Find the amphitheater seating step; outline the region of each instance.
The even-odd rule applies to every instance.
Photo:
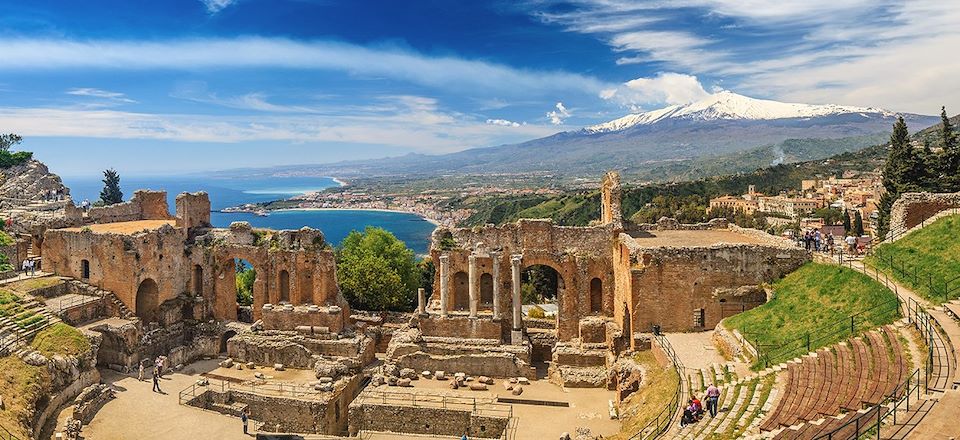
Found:
[[[750,429],[754,427],[761,418],[767,403],[773,396],[771,392],[776,377],[772,374],[761,376],[754,376],[739,379],[719,385],[721,394],[718,406],[720,410],[715,418],[711,418],[707,413],[700,422],[687,426],[676,432],[674,438],[689,439],[709,438],[720,434],[724,438],[739,438]],[[699,393],[697,397],[702,397],[703,393]]]
[[[879,403],[896,391],[899,383],[904,380],[910,368],[906,364],[902,354],[903,349],[894,331],[886,326],[852,340],[819,350],[813,354],[804,356],[797,362],[789,362],[786,367],[783,395],[773,410],[760,426],[762,431],[773,431],[782,427],[793,427],[840,413],[844,410],[852,411]]]

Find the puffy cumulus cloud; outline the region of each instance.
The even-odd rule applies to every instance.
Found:
[[[527,124],[503,119],[487,119],[485,124],[494,125],[512,127],[519,127]]]
[[[545,114],[552,124],[557,125],[562,125],[566,119],[571,116],[571,112],[566,108],[562,102],[557,102],[555,105],[555,109]]]
[[[684,104],[702,99],[710,95],[704,88],[696,76],[686,74],[670,72],[664,72],[651,77],[634,79],[626,82],[617,88],[605,89],[599,95],[602,99],[614,101],[631,108],[640,108],[647,105],[678,104]]]

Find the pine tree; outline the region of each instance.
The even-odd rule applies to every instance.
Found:
[[[883,177],[882,181],[885,191],[880,203],[879,216],[878,235],[881,236],[886,233],[889,223],[889,213],[893,203],[902,193],[924,191],[923,183],[928,180],[928,173],[920,155],[911,145],[908,128],[902,117],[898,117],[891,134],[889,155],[883,169]]]
[[[845,210],[843,216],[843,223],[844,231],[845,233],[849,233],[852,229],[849,211]]]
[[[100,194],[100,204],[105,205],[111,205],[123,202],[123,194],[120,187],[120,175],[112,168],[104,171],[104,180],[103,178],[104,187]]]
[[[854,229],[855,235],[859,237],[864,235],[864,229],[862,216],[859,210],[854,211],[855,216],[854,223]]]
[[[947,115],[944,107],[942,107],[941,116],[942,122],[940,131],[942,144],[942,150],[939,156],[939,164],[938,169],[939,179],[938,186],[940,191],[947,192],[955,192],[960,191],[960,142],[958,142],[957,134]]]

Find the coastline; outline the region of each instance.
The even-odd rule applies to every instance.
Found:
[[[376,208],[345,208],[332,207],[328,208],[287,208],[272,210],[269,212],[292,211],[363,211],[386,212],[391,212],[411,214],[421,218],[437,227],[441,226],[440,222],[435,219],[427,217],[419,213],[411,211],[398,209]]]
[[[344,187],[348,186],[348,182],[347,182],[336,177],[328,176],[327,177],[329,178],[340,187]]]

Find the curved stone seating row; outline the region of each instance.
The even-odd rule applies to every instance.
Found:
[[[852,438],[857,431],[858,426],[867,426],[876,422],[878,411],[882,411],[881,417],[890,410],[885,407],[879,406],[869,408],[851,412],[838,416],[827,417],[819,420],[807,422],[802,424],[782,429],[771,438],[775,440],[811,440],[832,431],[832,438],[843,439]],[[859,432],[863,433],[863,427]]]
[[[835,415],[845,411],[855,411],[870,405],[878,404],[895,391],[900,383],[907,377],[910,369],[903,358],[903,351],[896,332],[887,325],[855,339],[819,350],[815,353],[787,363],[785,385],[782,390],[783,394],[776,407],[759,427],[764,431],[771,431],[786,426],[790,426]]]
[[[680,429],[673,438],[694,439],[711,438],[718,435],[722,438],[740,438],[758,423],[763,412],[769,410],[772,400],[776,397],[776,392],[773,388],[774,376],[769,374],[765,376],[752,376],[719,385],[721,394],[718,406],[720,410],[715,418],[711,418],[708,414],[699,422]]]

